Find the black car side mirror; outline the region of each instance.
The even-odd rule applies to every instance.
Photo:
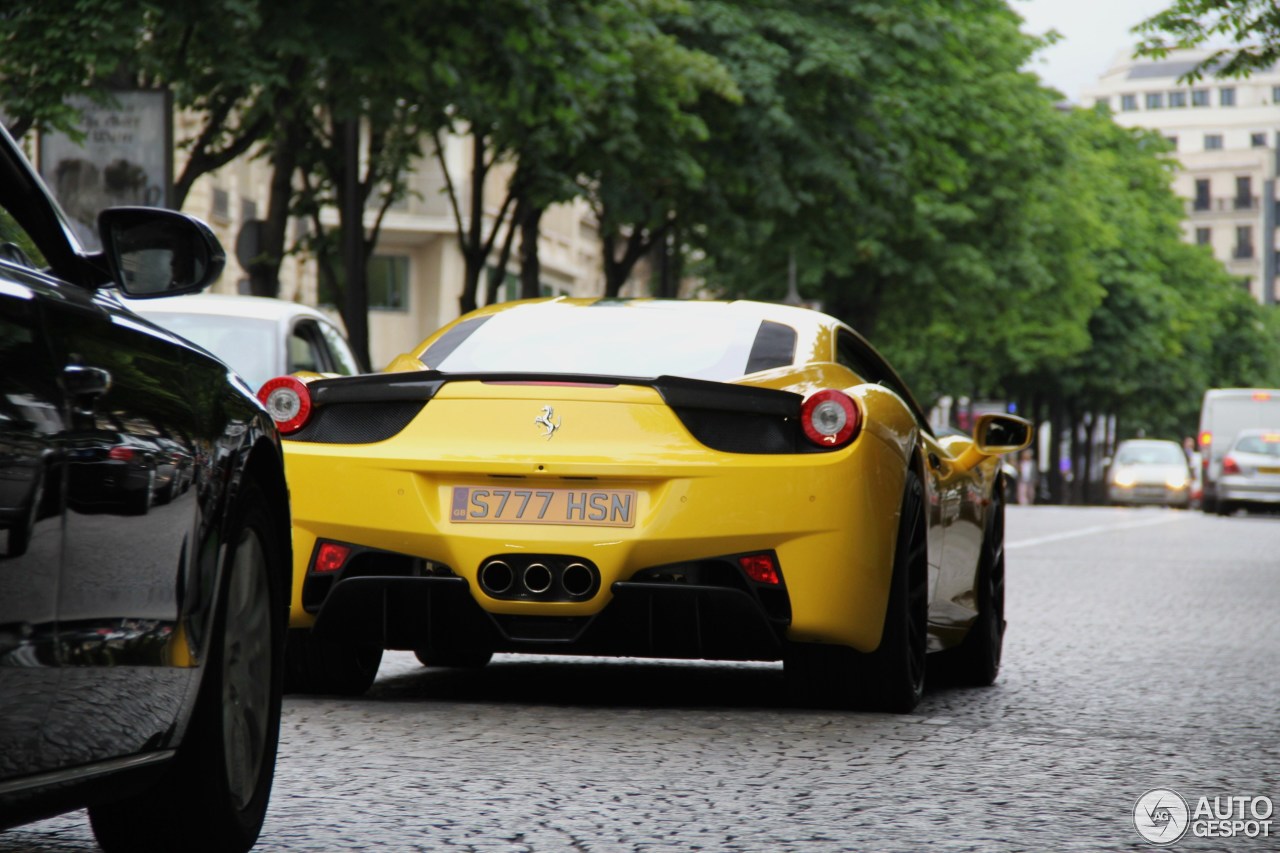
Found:
[[[188,215],[165,209],[140,207],[114,207],[103,210],[98,217],[98,225],[106,260],[113,278],[124,294],[132,298],[149,298],[198,292],[217,279],[225,266],[225,253],[215,235],[203,222]]]

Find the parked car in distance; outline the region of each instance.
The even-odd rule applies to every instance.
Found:
[[[1108,499],[1112,505],[1162,505],[1187,508],[1190,503],[1192,477],[1188,458],[1178,442],[1166,440],[1132,439],[1120,442],[1107,473]]]
[[[1271,429],[1248,429],[1240,432],[1222,460],[1216,511],[1222,515],[1229,515],[1238,508],[1244,508],[1280,505],[1280,424]]]
[[[237,371],[255,390],[270,378],[283,374],[305,372],[338,375],[352,375],[360,372],[359,364],[342,330],[324,313],[311,307],[283,300],[260,297],[213,294],[198,294],[160,301],[129,301],[130,307],[145,318],[205,348]]]
[[[1206,513],[1216,512],[1219,497],[1218,482],[1222,472],[1223,458],[1241,430],[1253,428],[1271,428],[1280,423],[1280,389],[1254,388],[1223,388],[1206,390],[1202,404],[1198,441],[1201,454],[1202,508]]]
[[[148,299],[196,291],[217,278],[225,262],[221,247],[205,224],[178,212],[134,207],[105,209],[98,218],[104,251],[85,254],[50,195],[7,132],[0,132],[0,830],[85,807],[98,843],[106,851],[198,850],[241,853],[254,845],[263,822],[274,776],[291,565],[289,510],[279,435],[270,418],[221,361],[176,335],[144,321],[122,304],[117,291]]]

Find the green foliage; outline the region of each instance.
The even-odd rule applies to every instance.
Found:
[[[890,357],[926,403],[942,394],[1060,401],[1073,411],[1116,414],[1128,430],[1186,434],[1204,387],[1280,384],[1280,323],[1274,310],[1257,305],[1204,249],[1182,242],[1183,207],[1169,187],[1174,164],[1158,135],[1120,129],[1103,113],[1065,108],[1024,67],[1048,41],[1027,36],[1006,0],[435,0],[31,0],[0,9],[0,105],[14,128],[74,128],[70,94],[102,99],[109,85],[169,85],[179,107],[201,118],[179,186],[243,153],[260,153],[302,185],[273,215],[310,217],[310,245],[335,293],[360,279],[341,267],[340,236],[361,228],[363,257],[372,253],[386,209],[407,191],[405,177],[427,141],[451,132],[470,139],[466,174],[448,173],[459,245],[466,260],[463,308],[476,304],[485,266],[504,269],[513,240],[498,237],[535,224],[548,206],[578,197],[590,202],[605,251],[606,292],[614,295],[641,259],[662,249],[661,268],[683,267],[718,295],[781,299],[794,258],[801,294],[862,330]],[[1220,58],[1227,74],[1270,65],[1280,50],[1280,13],[1270,0],[1179,0],[1143,25],[1149,54],[1225,35],[1237,44]],[[360,128],[360,168],[351,175],[339,130],[355,120]],[[348,190],[368,216],[333,229],[323,211],[349,208]]]
[[[1191,80],[1199,79],[1207,73],[1229,77],[1243,77],[1255,70],[1270,70],[1280,59],[1280,6],[1273,0],[1174,0],[1169,8],[1142,22],[1134,31],[1145,35],[1136,52],[1141,55],[1164,57],[1173,48],[1190,48],[1227,43],[1231,45],[1218,47],[1187,76]]]

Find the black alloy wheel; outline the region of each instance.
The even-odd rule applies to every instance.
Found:
[[[144,853],[181,850],[202,853],[245,853],[255,844],[263,824],[274,776],[281,707],[284,636],[288,606],[283,576],[288,564],[263,493],[251,483],[242,498],[240,515],[221,582],[221,596],[197,702],[190,724],[171,766],[153,785],[122,800],[96,805],[88,809],[92,827],[101,848],[108,853]]]
[[[907,713],[914,709],[923,695],[926,668],[928,599],[927,527],[921,479],[913,469],[908,469],[899,519],[890,590],[880,647],[866,654],[843,646],[807,644],[794,646],[785,657],[785,674],[796,694],[803,702],[835,707]]]

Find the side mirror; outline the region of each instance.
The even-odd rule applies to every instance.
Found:
[[[979,417],[973,432],[975,447],[985,455],[997,455],[1018,451],[1030,445],[1033,436],[1031,422],[1017,416],[1002,414],[986,414]]]
[[[963,472],[972,469],[988,458],[1018,451],[1030,445],[1035,435],[1030,422],[1017,416],[994,413],[980,416],[974,426],[972,445],[962,452],[952,465]]]
[[[200,220],[178,212],[156,208],[134,207],[113,207],[102,211],[97,219],[105,257],[115,282],[130,298],[150,298],[198,292],[217,279],[225,266],[225,253],[213,232]]]

